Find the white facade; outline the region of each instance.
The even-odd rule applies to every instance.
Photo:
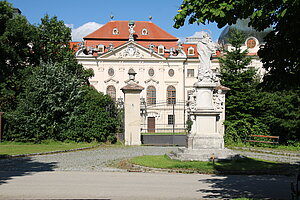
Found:
[[[141,93],[141,97],[145,99],[147,109],[141,115],[141,128],[143,132],[171,132],[174,130],[177,132],[184,132],[187,119],[187,111],[184,106],[188,103],[188,97],[193,89],[193,85],[197,82],[197,77],[199,65],[198,53],[196,48],[197,38],[187,40],[186,44],[179,44],[178,39],[166,33],[161,29],[150,22],[139,22],[132,26],[128,29],[127,22],[110,22],[85,38],[85,41],[76,53],[77,61],[88,69],[92,69],[95,75],[90,79],[90,83],[99,91],[109,95],[116,101],[124,96],[121,90],[128,82],[128,73],[129,69],[133,69],[136,73],[135,79],[137,84],[145,88]],[[217,110],[221,110],[222,112],[218,127],[223,134],[224,130],[220,124],[225,118],[225,106],[219,106]],[[212,71],[218,71],[219,67],[217,56],[214,55],[212,61]],[[261,69],[261,62],[257,59],[252,61],[251,66]],[[150,32],[161,32],[162,38],[159,38]],[[258,45],[254,48],[249,50],[249,52],[257,52]],[[111,35],[100,35],[104,32],[111,32]],[[216,101],[219,99],[215,96]]]

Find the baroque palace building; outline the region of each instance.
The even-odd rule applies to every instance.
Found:
[[[186,39],[185,43],[180,43],[178,38],[171,35],[150,21],[110,21],[99,29],[84,37],[84,41],[77,44],[76,53],[77,60],[86,68],[94,70],[94,76],[90,79],[90,83],[99,91],[111,96],[116,103],[122,102],[123,94],[120,89],[126,85],[129,79],[128,75],[128,71],[133,69],[136,74],[135,79],[138,84],[145,88],[141,94],[141,132],[184,132],[186,127],[187,115],[187,110],[186,106],[193,89],[193,84],[197,81],[199,62],[199,55],[197,51],[197,44],[200,39],[191,37]],[[250,53],[256,52],[259,45],[257,38],[250,36],[245,43],[246,47],[253,49]],[[217,109],[221,109],[223,113],[221,117],[220,124],[224,119],[224,100],[221,100],[217,95],[214,99]],[[221,53],[218,50],[212,57],[212,70],[217,72],[219,68],[218,57]],[[226,31],[221,35],[220,42],[230,47],[226,42]],[[261,64],[257,58],[252,67],[261,68]],[[220,86],[215,90],[226,88]]]

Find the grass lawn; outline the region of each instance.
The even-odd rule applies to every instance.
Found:
[[[73,143],[53,142],[39,144],[27,143],[6,142],[4,142],[4,143],[0,143],[0,155],[16,155],[23,154],[38,153],[54,151],[58,151],[74,149],[88,147],[96,146],[98,144],[96,143]]]
[[[236,160],[215,162],[215,165],[211,162],[193,161],[185,161],[171,160],[168,156],[164,155],[160,155],[158,156],[142,156],[133,158],[129,160],[130,163],[143,166],[154,168],[159,168],[179,170],[189,170],[194,171],[200,173],[206,173],[213,174],[211,173],[224,174],[284,174],[286,175],[294,172],[295,169],[300,166],[281,163],[278,163],[249,158],[247,158],[240,160]]]

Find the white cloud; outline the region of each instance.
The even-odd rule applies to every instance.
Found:
[[[70,27],[72,30],[72,41],[82,41],[84,37],[93,32],[99,28],[103,26],[103,24],[99,24],[95,22],[89,22],[77,28],[73,28],[73,24],[66,24],[66,26]]]

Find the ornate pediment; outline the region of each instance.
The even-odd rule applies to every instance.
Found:
[[[164,57],[134,42],[129,42],[116,48],[112,51],[106,53],[100,56],[99,57],[99,58],[103,58],[120,60],[127,59],[125,60],[132,59],[157,59],[165,59]]]

